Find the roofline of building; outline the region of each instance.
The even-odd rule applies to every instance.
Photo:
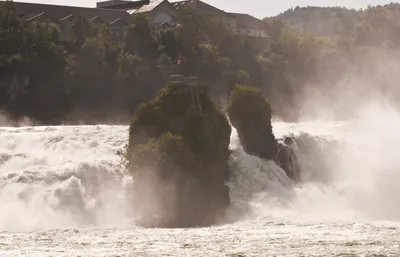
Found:
[[[188,2],[192,1],[193,2],[200,2],[205,5],[212,8],[216,9],[218,11],[223,12],[225,11],[214,6],[200,0],[181,0],[179,1],[171,2],[172,5],[180,3]]]
[[[146,5],[150,4],[150,0],[140,0],[136,1],[127,1],[115,4],[113,4],[101,6],[97,5],[100,3],[105,3],[110,1],[97,2],[96,8],[107,9],[112,10],[131,9],[136,8],[140,8]]]
[[[123,10],[119,10],[104,8],[90,7],[86,7],[67,5],[47,4],[37,3],[25,2],[11,2],[14,4],[18,4],[35,5],[44,7],[49,6],[54,7],[54,6],[62,8],[63,7],[71,8],[76,9],[87,9],[94,10],[98,9],[111,11],[116,12],[126,12]],[[8,1],[0,0],[0,4],[3,3],[7,2]]]
[[[175,9],[173,6],[173,2],[172,4],[171,2],[167,0],[163,0],[161,1],[155,6],[151,9],[150,10],[142,11],[140,10],[144,7],[146,7],[146,5],[143,6],[137,9],[134,13],[147,13],[152,11],[159,7],[160,5],[166,2],[171,5],[172,8]]]
[[[239,15],[243,16],[247,16],[258,20],[262,21],[264,21],[260,19],[249,14],[245,13],[241,13],[229,12],[225,12],[225,14],[235,16]]]

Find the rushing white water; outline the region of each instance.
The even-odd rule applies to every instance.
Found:
[[[397,146],[400,141],[400,116],[392,110],[376,113],[371,117],[371,110],[360,114],[361,119],[350,122],[311,122],[295,124],[274,122],[275,136],[295,135],[299,146],[297,156],[303,170],[304,183],[296,186],[274,162],[268,162],[243,153],[234,130],[230,144],[233,152],[230,162],[232,174],[229,182],[232,205],[227,218],[230,222],[223,226],[208,228],[180,229],[142,229],[134,225],[135,210],[131,203],[131,190],[133,183],[122,171],[117,153],[126,142],[128,134],[126,126],[80,126],[0,128],[0,232],[0,256],[372,256],[400,256],[400,176]]]
[[[0,230],[21,231],[40,229],[65,228],[72,228],[90,224],[109,226],[121,224],[126,225],[129,189],[132,184],[128,177],[122,174],[119,166],[120,160],[116,153],[126,143],[127,135],[127,127],[99,126],[81,126],[77,127],[38,127],[6,128],[0,129],[0,204],[1,208],[0,223]]]

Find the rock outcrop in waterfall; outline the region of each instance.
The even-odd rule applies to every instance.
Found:
[[[174,83],[161,90],[158,96],[155,100],[141,105],[135,113],[130,125],[129,138],[129,144],[126,155],[130,172],[135,182],[136,197],[135,204],[141,212],[140,225],[148,227],[182,227],[205,226],[216,224],[225,214],[226,209],[230,206],[229,190],[225,183],[228,179],[229,175],[228,159],[231,128],[226,117],[214,104],[209,97],[206,88],[202,86],[197,87],[199,103],[193,105],[191,86],[179,83]]]
[[[270,104],[262,95],[258,89],[249,86],[237,85],[231,92],[229,97],[228,112],[231,123],[236,128],[241,143],[245,152],[263,159],[272,160],[276,161],[286,172],[289,177],[294,180],[299,180],[298,167],[294,157],[294,153],[291,146],[293,142],[288,139],[281,142],[277,141],[273,133],[271,121],[272,112]]]

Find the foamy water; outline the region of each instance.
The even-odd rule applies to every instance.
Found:
[[[0,232],[0,256],[379,256],[400,256],[400,189],[398,185],[400,181],[400,159],[396,150],[400,137],[396,135],[400,128],[400,120],[389,120],[390,112],[372,124],[382,123],[386,126],[368,126],[364,119],[352,123],[332,122],[313,122],[294,124],[274,122],[275,136],[295,135],[300,147],[297,154],[306,175],[305,183],[296,186],[277,165],[246,154],[242,150],[233,131],[231,142],[233,153],[230,162],[232,173],[229,183],[232,206],[227,216],[228,224],[219,227],[186,229],[144,229],[134,226],[135,211],[130,194],[133,183],[122,171],[117,153],[127,141],[128,131],[126,126],[87,126],[0,128]]]

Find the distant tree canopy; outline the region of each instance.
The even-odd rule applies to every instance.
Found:
[[[386,5],[368,6],[369,8],[357,10],[340,7],[317,7],[313,6],[292,8],[280,14],[273,18],[265,18],[264,20],[271,24],[274,19],[279,19],[285,22],[293,28],[297,33],[301,34],[309,32],[321,37],[349,37],[354,39],[357,44],[362,45],[371,45],[376,46],[384,44],[399,45],[400,27],[400,3],[391,3]]]
[[[297,6],[296,8],[292,8],[274,17],[280,19],[286,22],[296,30],[297,32],[302,33],[305,31],[309,31],[319,36],[327,37],[342,36],[350,36],[354,24],[360,19],[361,15],[360,11],[338,7],[317,7],[313,6],[301,7]],[[265,18],[264,20],[268,22],[274,18]]]

